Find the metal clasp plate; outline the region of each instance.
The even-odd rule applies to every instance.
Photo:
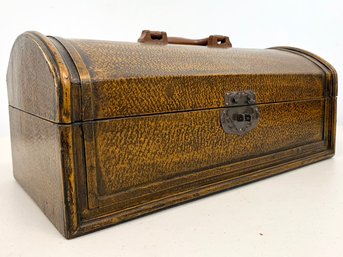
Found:
[[[230,134],[243,135],[247,133],[253,129],[257,127],[258,122],[259,118],[259,111],[256,105],[256,94],[252,91],[242,91],[238,92],[230,92],[226,93],[224,97],[225,101],[225,106],[228,108],[224,108],[221,113],[221,124],[225,132]]]

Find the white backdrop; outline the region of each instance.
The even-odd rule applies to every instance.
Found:
[[[337,70],[339,74],[343,72],[343,6],[339,0],[327,0],[323,1],[309,0],[303,1],[299,0],[283,1],[270,0],[258,1],[247,0],[235,1],[205,1],[197,0],[187,1],[171,0],[117,1],[105,0],[87,1],[57,0],[53,1],[41,0],[1,0],[0,9],[0,114],[0,136],[9,136],[7,91],[5,78],[10,51],[15,38],[21,33],[28,30],[35,30],[42,33],[70,38],[88,38],[124,41],[136,41],[140,34],[142,29],[159,30],[167,31],[169,35],[196,38],[204,37],[213,34],[229,35],[234,47],[261,48],[282,45],[296,46],[311,51],[329,61]],[[339,101],[339,114],[338,123],[342,122],[342,106]]]

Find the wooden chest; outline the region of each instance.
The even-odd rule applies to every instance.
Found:
[[[14,176],[65,238],[71,238],[158,210],[328,158],[334,155],[337,87],[337,75],[332,66],[318,56],[297,48],[279,47],[268,49],[248,49],[232,48],[227,37],[215,36],[200,40],[170,38],[164,33],[144,31],[138,43],[115,42],[91,40],[68,40],[56,37],[47,37],[35,32],[27,32],[19,36],[12,49],[7,76]]]

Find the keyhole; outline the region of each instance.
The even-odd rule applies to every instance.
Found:
[[[244,115],[242,114],[238,114],[237,117],[237,121],[240,122],[244,121]]]
[[[245,121],[250,122],[251,120],[251,115],[249,114],[238,114],[236,115],[236,119],[238,122],[242,122]]]

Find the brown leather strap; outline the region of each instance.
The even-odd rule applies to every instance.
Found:
[[[142,43],[153,44],[164,45],[171,44],[194,45],[207,46],[213,48],[231,48],[232,46],[231,41],[230,43],[229,37],[225,36],[216,35],[212,35],[207,38],[201,39],[189,39],[177,37],[168,37],[166,32],[160,31],[155,31],[143,30],[138,42]]]

